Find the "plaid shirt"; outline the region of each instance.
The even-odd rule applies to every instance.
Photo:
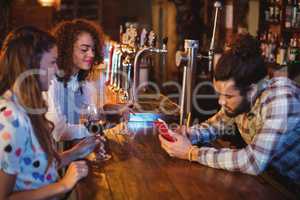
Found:
[[[207,143],[212,141],[223,135],[234,134],[236,126],[239,130],[242,137],[248,145],[244,148],[240,149],[233,149],[223,148],[219,149],[207,147],[202,147],[198,149],[197,161],[202,164],[215,168],[225,169],[232,171],[239,171],[244,173],[256,175],[262,172],[270,165],[283,175],[288,177],[297,182],[300,182],[300,88],[294,84],[291,80],[283,77],[279,77],[268,80],[264,80],[258,84],[258,88],[249,95],[252,105],[250,112],[241,114],[234,118],[227,117],[222,109],[216,114],[205,122],[193,127],[189,137],[192,143]]]

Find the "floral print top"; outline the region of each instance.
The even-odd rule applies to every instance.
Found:
[[[18,103],[16,96],[13,95],[9,98],[0,97],[0,170],[7,174],[16,175],[16,183],[15,181],[14,191],[21,191],[39,188],[54,182],[58,179],[58,175],[55,162],[53,162],[46,172],[47,164],[47,158],[38,141],[30,122],[30,120],[24,109]]]

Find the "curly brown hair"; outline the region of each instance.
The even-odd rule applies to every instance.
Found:
[[[100,64],[103,60],[104,35],[101,27],[95,23],[91,21],[83,19],[76,19],[71,21],[63,21],[58,24],[52,29],[52,33],[56,39],[58,48],[58,61],[57,59],[58,68],[63,72],[63,76],[58,77],[58,81],[63,81],[66,86],[72,75],[74,63],[73,62],[73,47],[79,35],[84,32],[88,33],[92,36],[95,46],[95,53],[94,62],[92,67],[89,71],[84,70],[80,70],[78,74],[78,81],[80,82],[86,79],[89,73],[93,70],[93,66]]]

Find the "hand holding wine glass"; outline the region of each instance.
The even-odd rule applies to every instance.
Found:
[[[104,132],[106,124],[106,118],[105,114],[103,110],[96,107],[96,106],[92,104],[87,106],[87,123],[86,125],[90,133],[94,134],[95,135],[97,139],[101,140],[101,141],[96,147],[94,153],[94,161],[103,161],[107,160],[111,158],[111,155],[107,154],[106,149],[105,151],[105,146],[107,143],[107,141],[105,137]]]

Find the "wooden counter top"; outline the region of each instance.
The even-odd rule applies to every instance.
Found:
[[[166,153],[160,146],[156,131],[153,128],[153,122],[150,120],[144,122],[142,121],[129,122],[130,135],[120,135],[117,127],[106,134],[109,142],[108,151],[112,156],[111,160],[96,164],[89,162],[90,170],[89,175],[76,186],[77,199],[82,200],[107,200],[114,199],[116,200],[131,199],[145,200],[150,199],[158,200],[171,199],[203,199],[208,200],[212,199],[229,200],[251,199],[261,200],[270,199],[274,200],[279,199],[287,199],[287,197],[273,187],[262,178],[248,175],[210,168],[196,163],[169,157]],[[162,95],[156,96],[150,95],[140,98],[137,106],[141,106],[140,114],[147,113],[151,113],[172,116],[178,120],[178,106]],[[113,103],[118,103],[118,97],[105,88],[106,102]]]
[[[286,199],[281,193],[274,189],[258,177],[219,170],[203,166],[197,163],[191,163],[187,161],[169,157],[160,146],[156,132],[152,127],[152,123],[135,122],[128,124],[132,134],[130,136],[117,134],[118,131],[108,133],[109,143],[109,151],[112,155],[112,159],[97,165],[90,164],[90,172],[87,178],[81,181],[77,187],[77,191],[78,199],[83,200],[138,199],[207,199],[237,200],[244,199],[273,199]]]

